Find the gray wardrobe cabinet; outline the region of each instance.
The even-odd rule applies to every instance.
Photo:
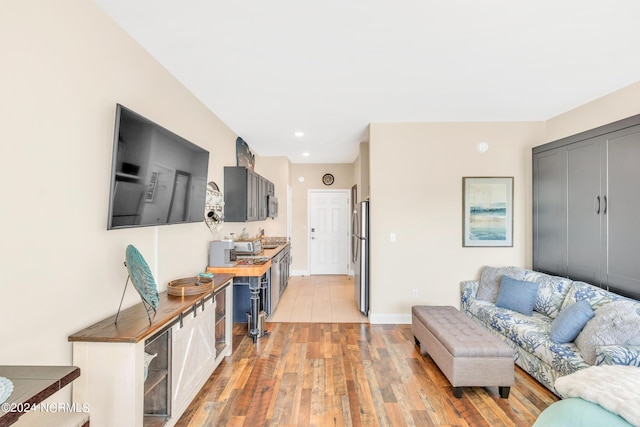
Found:
[[[638,216],[640,212],[640,115],[563,139],[533,148],[533,269],[591,283],[631,297],[640,298],[640,222]]]

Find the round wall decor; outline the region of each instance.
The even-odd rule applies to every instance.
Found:
[[[324,174],[322,178],[322,182],[326,185],[332,185],[334,182],[334,177],[332,174],[328,173],[326,174]]]

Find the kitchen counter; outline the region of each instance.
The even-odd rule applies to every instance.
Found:
[[[271,282],[274,274],[282,276],[282,263],[273,264],[276,268],[272,270],[272,259],[277,259],[278,254],[289,247],[288,243],[270,245],[260,253],[250,257],[238,260],[247,264],[237,262],[234,266],[207,266],[207,272],[216,274],[234,274],[233,311],[233,319],[235,323],[247,321],[247,313],[253,313],[250,317],[250,335],[256,341],[261,332],[258,326],[258,311],[264,311],[268,315],[276,308],[280,294],[283,290],[279,278],[276,285]],[[248,263],[256,259],[264,258],[266,262],[255,264]]]
[[[221,267],[214,267],[210,266],[206,268],[208,273],[219,274],[230,274],[241,277],[259,277],[263,275],[268,271],[271,266],[271,260],[269,259],[266,263],[258,264],[236,264],[235,266]]]
[[[259,277],[266,273],[271,266],[271,259],[287,247],[290,243],[278,244],[275,248],[268,247],[270,248],[264,250],[255,256],[258,257],[265,257],[270,259],[266,263],[260,264],[237,264],[233,266],[208,266],[206,271],[215,274],[223,274],[221,273],[232,274],[241,277]]]
[[[270,247],[263,250],[261,255],[266,256],[270,258],[272,258],[289,245],[289,243],[283,243],[285,244],[281,244],[277,245],[275,248],[271,248],[269,245],[265,245]]]

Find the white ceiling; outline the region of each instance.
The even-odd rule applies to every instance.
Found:
[[[261,156],[288,156],[292,163],[350,163],[356,158],[358,142],[366,140],[368,123],[375,122],[496,121],[545,120],[618,89],[640,80],[640,1],[636,0],[315,0],[93,0]],[[304,138],[295,138],[294,131],[304,131]]]

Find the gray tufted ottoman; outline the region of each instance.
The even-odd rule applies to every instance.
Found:
[[[428,353],[453,386],[455,397],[461,398],[463,386],[497,386],[501,397],[508,398],[510,386],[514,384],[514,352],[508,345],[452,306],[423,306],[412,306],[412,332],[422,351]]]

